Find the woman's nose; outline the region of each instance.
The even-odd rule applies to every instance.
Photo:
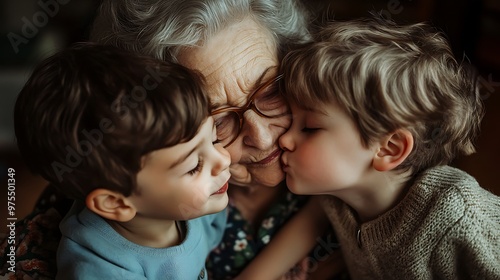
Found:
[[[274,146],[276,139],[274,135],[278,133],[273,133],[272,128],[273,127],[270,123],[274,119],[271,119],[259,116],[256,112],[250,110],[244,113],[244,122],[241,134],[243,134],[243,143],[248,146],[252,146],[261,150],[268,150]]]
[[[228,168],[231,162],[230,155],[228,151],[220,144],[216,144],[218,145],[214,145],[215,151],[215,158],[214,165],[212,169],[212,175],[215,176],[219,174]]]

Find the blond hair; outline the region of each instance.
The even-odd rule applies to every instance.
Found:
[[[483,113],[476,76],[464,64],[457,62],[444,36],[428,25],[423,23],[401,26],[379,18],[370,18],[341,22],[337,21],[329,23],[315,35],[314,42],[306,44],[288,54],[282,63],[282,70],[284,74],[284,94],[290,101],[306,109],[316,110],[318,102],[328,103],[335,102],[354,120],[360,133],[362,143],[367,146],[377,139],[400,128],[406,128],[412,132],[415,144],[412,152],[408,158],[398,169],[417,172],[435,165],[447,164],[458,154],[469,154],[475,151],[473,143],[479,132],[480,123]]]

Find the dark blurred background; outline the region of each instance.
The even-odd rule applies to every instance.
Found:
[[[337,20],[368,16],[373,12],[381,13],[401,24],[422,21],[427,21],[440,29],[447,35],[458,58],[466,56],[479,71],[486,113],[482,126],[482,133],[478,142],[478,152],[474,155],[457,159],[453,164],[475,176],[482,186],[500,195],[500,187],[495,178],[499,171],[500,145],[500,127],[498,123],[500,117],[500,0],[376,0],[372,1],[350,0],[303,0],[304,4],[312,10],[317,20],[328,18]],[[16,217],[20,219],[30,212],[37,198],[46,185],[45,181],[29,172],[20,158],[15,145],[12,116],[15,99],[34,66],[42,59],[71,44],[88,38],[88,29],[100,1],[96,0],[1,0],[0,5],[0,187],[0,220],[6,221],[7,169],[13,167],[16,171]]]

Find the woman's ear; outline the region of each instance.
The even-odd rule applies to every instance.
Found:
[[[376,154],[373,161],[373,166],[376,170],[381,171],[387,171],[391,170],[395,168],[399,165],[408,157],[412,150],[414,145],[413,136],[409,130],[403,129],[399,129],[394,132],[388,135],[381,140],[380,145]]]
[[[92,211],[102,217],[106,219],[121,222],[125,222],[129,221],[134,218],[137,212],[136,208],[134,206],[129,199],[122,194],[117,192],[105,189],[95,189],[87,195],[86,200],[86,206]]]

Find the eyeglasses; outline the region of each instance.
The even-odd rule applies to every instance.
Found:
[[[289,110],[285,100],[278,90],[278,82],[282,79],[283,75],[278,75],[277,77],[261,85],[249,98],[247,104],[241,107],[235,107],[229,106],[216,109],[211,112],[216,126],[218,141],[227,147],[233,143],[241,132],[244,120],[243,116],[246,111],[252,110],[262,117],[269,118],[277,118],[289,114]]]

